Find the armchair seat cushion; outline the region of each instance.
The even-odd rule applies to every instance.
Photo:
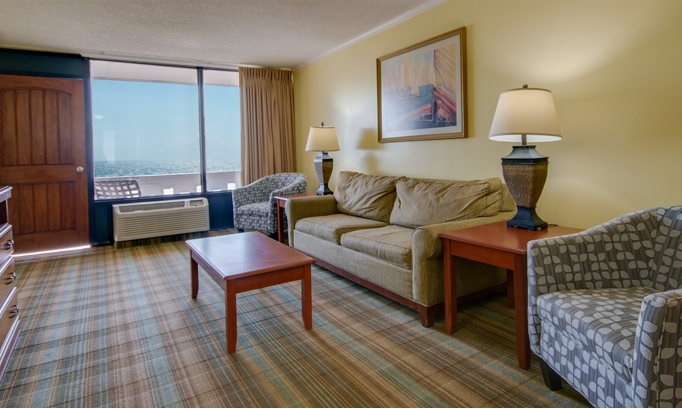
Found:
[[[252,203],[241,206],[237,209],[237,214],[241,215],[250,216],[263,216],[267,217],[270,211],[270,206],[269,202],[258,202],[256,203]]]
[[[548,322],[600,362],[614,370],[628,381],[632,380],[633,358],[637,325],[643,298],[658,291],[647,287],[631,287],[626,288],[591,289],[550,293],[539,296],[537,300],[538,313],[543,322]]]
[[[316,237],[336,244],[340,244],[342,235],[357,230],[378,228],[387,226],[387,223],[339,213],[331,215],[312,217],[302,219],[296,222],[295,229]]]
[[[378,258],[394,265],[408,269],[412,269],[412,236],[414,229],[391,225],[386,227],[356,231],[345,234],[341,237],[341,245],[346,248],[353,250]]]

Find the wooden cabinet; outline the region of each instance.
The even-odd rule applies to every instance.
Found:
[[[15,285],[16,278],[12,254],[14,249],[14,245],[12,233],[12,227],[8,218],[8,212],[7,201],[11,196],[11,187],[0,187],[0,379],[4,373],[19,335],[19,313],[17,289]]]

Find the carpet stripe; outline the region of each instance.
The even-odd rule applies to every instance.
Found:
[[[506,308],[506,299],[498,295],[461,306],[457,332],[452,337],[444,333],[443,317],[438,317],[433,329],[422,328],[416,312],[313,265],[313,329],[306,332],[301,318],[300,283],[289,283],[238,295],[238,341],[236,354],[226,355],[224,292],[201,271],[199,298],[190,299],[189,252],[182,242],[119,249],[97,248],[78,254],[16,261],[17,280],[22,308],[21,337],[0,385],[0,404],[4,407],[292,407],[535,406],[586,406],[586,402],[570,386],[553,393],[545,388],[535,359],[530,371],[520,370],[516,365],[513,310]]]

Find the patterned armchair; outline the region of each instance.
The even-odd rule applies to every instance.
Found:
[[[277,232],[277,212],[275,196],[299,194],[305,193],[307,188],[307,176],[299,173],[281,173],[264,177],[248,185],[233,190],[233,211],[235,228],[241,230],[245,229],[261,231],[273,234]]]
[[[546,384],[553,390],[560,388],[562,377],[597,407],[674,407],[682,404],[682,259],[682,206],[650,209],[625,215],[582,233],[530,242],[528,246],[529,318],[529,333],[533,352],[542,358],[542,369]]]

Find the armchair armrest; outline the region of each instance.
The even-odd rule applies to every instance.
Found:
[[[288,195],[301,194],[306,192],[307,186],[307,177],[304,177],[289,185],[271,192],[269,196],[270,210],[268,218],[269,224],[274,226],[277,222],[277,204],[274,198],[277,196],[284,196]]]
[[[644,298],[639,316],[634,347],[633,372],[632,377],[633,383],[635,407],[677,407],[682,401],[682,397],[678,392],[682,386],[682,376],[678,368],[682,363],[682,358],[679,345],[682,341],[682,289],[678,289],[650,295]]]
[[[305,179],[301,179],[291,184],[280,189],[275,190],[269,194],[269,199],[272,204],[275,196],[282,196],[298,194],[302,194],[306,192],[307,186],[307,176]]]
[[[268,201],[270,197],[270,191],[271,182],[266,178],[262,178],[248,185],[232,190],[233,203],[235,212],[237,208],[247,204]]]
[[[286,202],[285,209],[289,226],[288,233],[289,244],[292,248],[294,244],[293,231],[297,221],[304,218],[311,217],[330,215],[338,213],[338,209],[336,200],[333,195],[324,195],[326,196],[304,197],[291,199]]]

